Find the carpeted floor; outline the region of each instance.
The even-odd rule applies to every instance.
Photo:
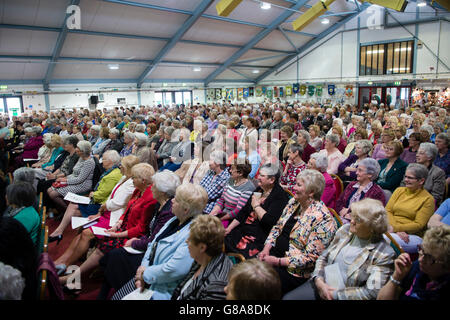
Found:
[[[100,290],[102,282],[101,274],[100,272],[100,277],[90,278],[89,274],[82,276],[82,284],[81,293],[77,296],[65,294],[65,300],[96,300],[98,294]],[[73,238],[77,235],[77,231],[72,229],[70,225],[65,230],[63,238],[58,245],[56,241],[49,244],[48,253],[54,262],[58,257],[62,255],[69,246]],[[56,229],[60,222],[54,219],[48,218],[47,220],[47,224],[49,227],[49,235]],[[78,266],[83,262],[79,261]],[[97,275],[99,274],[97,271]]]

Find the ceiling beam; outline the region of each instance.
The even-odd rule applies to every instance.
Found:
[[[304,52],[335,31],[360,14],[368,8],[371,4],[365,3],[360,6],[361,11],[352,14],[346,17],[334,24],[324,31],[320,33],[318,37],[308,42],[302,46],[298,48],[298,55]],[[289,56],[270,69],[265,72],[260,76],[256,80],[258,83],[280,68],[291,61],[293,57]]]
[[[137,82],[139,87],[145,79],[152,73],[163,58],[178,42],[181,38],[192,26],[208,8],[215,0],[203,0],[196,8],[192,16],[190,16],[178,30],[171,40],[164,46],[153,60],[152,64],[147,67],[144,71],[139,77]]]
[[[58,36],[55,47],[53,51],[52,57],[49,64],[43,81],[44,85],[44,87],[48,86],[49,81],[52,77],[55,66],[54,61],[55,63],[58,59],[62,50],[67,34],[68,29],[66,23],[67,18],[72,14],[70,13],[65,13],[65,17],[62,28]],[[70,5],[79,5],[80,0],[71,0]]]
[[[255,36],[242,48],[232,55],[222,66],[218,68],[209,75],[205,80],[205,85],[207,85],[232,64],[241,57],[255,45],[270,33],[277,28],[282,23],[294,13],[289,10],[285,10],[282,14],[275,19],[269,26],[268,28],[262,30]],[[309,0],[300,0],[289,8],[296,10],[300,8],[306,4]]]

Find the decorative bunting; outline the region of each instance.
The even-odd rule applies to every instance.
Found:
[[[286,96],[291,96],[292,94],[292,86],[286,86]]]
[[[284,87],[279,87],[279,97],[284,97],[284,93],[285,93]]]
[[[316,95],[318,96],[322,96],[322,93],[323,89],[322,85],[317,85],[316,88]]]
[[[243,96],[244,98],[248,98],[249,96],[249,88],[244,88],[243,91]]]
[[[279,89],[278,87],[274,87],[273,90],[273,96],[274,98],[278,98],[279,96]]]
[[[238,100],[242,100],[243,98],[243,88],[238,88],[238,92],[237,96]]]
[[[221,90],[222,89],[217,88],[216,91],[215,95],[215,99],[220,100],[222,95]]]
[[[293,83],[293,93],[295,94],[299,93],[300,87],[299,83],[295,83],[294,85]]]
[[[270,99],[274,98],[273,97],[273,89],[271,88],[267,88],[266,91],[266,97]]]
[[[345,89],[345,95],[348,97],[352,97],[353,95],[353,86],[351,85],[347,85]]]
[[[301,85],[299,91],[300,95],[305,95],[306,93],[306,89],[307,89],[306,85]]]
[[[262,93],[263,95],[262,86],[257,86],[255,89],[255,93],[256,97],[261,97]]]
[[[252,97],[254,96],[254,90],[255,88],[254,87],[250,87],[249,90],[249,96]]]
[[[331,96],[335,95],[335,91],[336,93],[335,89],[336,89],[334,84],[330,84],[329,86],[328,84],[328,94]]]
[[[309,86],[308,87],[308,94],[309,96],[313,96],[315,92],[315,86],[311,85]]]
[[[223,88],[222,91],[222,99],[226,99],[227,93],[225,88]]]

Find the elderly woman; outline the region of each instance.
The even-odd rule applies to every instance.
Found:
[[[355,153],[355,147],[357,142],[364,139],[368,140],[368,137],[366,129],[362,128],[357,128],[354,132],[352,142],[348,143],[343,153],[346,157],[350,156],[350,155]],[[369,139],[370,144],[372,145],[372,144]]]
[[[438,148],[433,143],[427,142],[423,142],[420,146],[417,152],[416,158],[418,163],[424,165],[428,170],[428,176],[426,180],[424,185],[424,189],[426,190],[434,197],[436,206],[437,208],[441,203],[445,194],[446,174],[442,169],[437,166],[433,164],[437,156],[438,152]]]
[[[350,182],[338,199],[336,205],[336,211],[341,217],[343,223],[349,223],[351,216],[351,212],[350,208],[352,203],[359,201],[365,198],[370,198],[381,201],[384,206],[386,204],[385,195],[383,191],[375,182],[380,171],[380,166],[378,162],[371,158],[367,158],[360,161],[359,165],[356,172],[356,181]]]
[[[154,171],[150,165],[144,163],[140,163],[133,166],[131,171],[133,184],[135,186],[135,190],[128,202],[124,212],[117,222],[109,229],[102,229],[109,235],[98,240],[97,246],[94,251],[75,273],[80,276],[98,266],[100,260],[105,254],[114,249],[121,247],[130,239],[144,235],[155,208],[156,201],[153,197],[151,184]],[[62,276],[59,281],[64,285],[68,279],[68,276]]]
[[[419,260],[413,261],[408,253],[401,254],[395,261],[395,269],[389,281],[381,288],[378,294],[377,300],[433,300],[448,301],[450,289],[450,283],[448,280],[450,276],[450,257],[448,250],[450,243],[450,226],[441,226],[432,228],[426,231],[423,241],[419,249]]]
[[[193,258],[189,255],[189,251],[187,241],[192,220],[197,216],[201,215],[206,204],[207,200],[207,194],[202,186],[190,184],[182,184],[177,188],[175,196],[172,201],[172,212],[175,216],[168,221],[149,245],[139,268],[138,268],[134,277],[118,291],[112,297],[113,301],[121,299],[136,289],[143,289],[147,286],[152,291],[151,300],[166,300],[170,299],[175,289],[182,280],[188,273],[193,262]]]
[[[169,171],[155,173],[152,178],[153,183],[152,188],[153,197],[157,202],[154,213],[149,225],[149,229],[146,235],[129,239],[123,247],[114,249],[110,251],[101,259],[100,264],[106,269],[104,270],[105,278],[98,299],[105,301],[111,288],[117,290],[127,283],[129,279],[133,277],[141,263],[143,257],[149,243],[151,243],[156,235],[165,224],[169,220],[173,217],[172,208],[172,200],[175,195],[176,189],[180,184],[180,180],[177,175]],[[128,253],[129,248],[136,250],[142,253]]]
[[[386,151],[388,147],[388,143],[395,140],[395,133],[393,130],[389,129],[384,129],[382,134],[381,135],[381,139],[382,143],[378,143],[374,148],[372,155],[372,156],[375,160],[379,160],[387,158],[387,156]]]
[[[123,145],[123,144],[120,139],[120,132],[119,130],[115,128],[111,128],[109,132],[109,142],[105,147],[100,155],[100,158],[106,151],[110,150],[114,150],[118,152],[118,153],[121,152]]]
[[[28,140],[24,145],[22,154],[16,157],[15,160],[16,166],[19,167],[24,165],[24,159],[31,159],[38,160],[38,154],[39,150],[44,144],[42,136],[40,134],[43,128],[37,126],[30,128],[26,128],[25,132],[31,136]]]
[[[204,214],[210,214],[220,197],[221,197],[225,187],[230,177],[230,173],[227,168],[227,156],[225,152],[217,150],[212,152],[210,156],[209,165],[210,170],[206,174],[199,184],[204,187],[208,195],[208,202],[204,210]]]
[[[255,188],[255,185],[248,179],[251,169],[251,165],[247,162],[243,164],[233,164],[230,169],[231,178],[228,181],[222,194],[216,203],[210,214],[219,216],[222,220],[230,220],[234,219],[247,202]],[[228,225],[228,221],[223,223],[226,228]]]
[[[228,274],[234,264],[231,261],[223,251],[225,230],[222,224],[218,218],[208,215],[199,215],[192,222],[188,239],[186,240],[189,252],[194,261],[188,274],[178,285],[175,289],[170,300],[224,300],[226,296],[224,289],[228,282]]]
[[[303,147],[299,144],[295,143],[290,145],[286,165],[280,179],[280,183],[283,188],[293,192],[293,188],[296,183],[296,179],[298,175],[302,170],[306,169],[306,165],[302,158]]]
[[[288,156],[289,148],[295,141],[292,137],[293,137],[293,131],[292,127],[288,125],[284,125],[280,130],[280,139],[277,146],[278,148],[278,152],[279,160],[283,162],[287,160]]]
[[[419,133],[412,133],[409,138],[409,144],[408,142],[409,147],[404,149],[404,150],[400,156],[400,159],[404,161],[409,164],[410,163],[415,163],[416,161],[416,155],[420,145],[422,137]]]
[[[389,231],[394,238],[405,251],[411,253],[417,252],[417,245],[422,242],[421,236],[423,236],[427,224],[435,209],[434,198],[423,188],[428,175],[428,170],[424,165],[418,164],[409,164],[404,177],[406,187],[400,187],[395,190],[386,206],[390,226]]]
[[[157,157],[155,153],[151,148],[147,146],[148,144],[148,138],[144,133],[136,132],[135,134],[134,132],[135,139],[132,154],[138,157],[142,163],[147,163],[151,165],[156,172],[158,169],[158,163],[156,157]]]
[[[189,140],[190,131],[185,128],[181,129],[178,129],[172,134],[178,136],[179,141],[173,148],[170,155],[169,159],[165,164],[165,165],[159,168],[159,171],[167,170],[171,171],[175,171],[179,169],[184,161],[192,159],[193,155],[193,151],[194,143]]]
[[[335,134],[328,134],[325,139],[325,149],[321,150],[319,153],[326,155],[328,159],[328,165],[327,172],[330,174],[337,174],[339,165],[346,159],[341,152],[337,148],[339,141],[339,136]]]
[[[42,161],[42,159],[36,163],[32,165],[33,168],[40,169],[47,171],[51,171],[53,169],[54,163],[56,159],[63,150],[62,145],[62,137],[56,134],[51,134],[49,148],[50,146],[50,155],[46,160]],[[41,175],[39,176],[45,177],[45,174]]]
[[[352,213],[350,222],[338,230],[333,240],[328,247],[317,260],[311,280],[284,296],[282,300],[371,300],[375,299],[381,286],[387,281],[394,268],[395,252],[383,238],[383,233],[386,232],[388,226],[386,212],[382,203],[373,199],[364,199],[351,205]],[[330,271],[330,266],[336,266],[334,270]]]
[[[106,202],[101,205],[96,214],[88,217],[88,219],[93,220],[99,218],[95,226],[99,228],[109,228],[110,225],[113,225],[117,222],[124,212],[128,202],[135,189],[131,175],[132,166],[139,164],[139,159],[134,156],[127,156],[121,160],[120,170],[123,175],[118,183],[114,187]],[[86,228],[73,239],[70,245],[62,255],[54,261],[54,262],[59,273],[63,273],[66,269],[66,267],[75,263],[83,255],[87,252],[91,240],[95,238],[92,228]]]
[[[307,130],[299,130],[298,132],[297,139],[297,143],[301,145],[303,148],[302,156],[302,160],[307,164],[311,155],[312,154],[316,152],[316,149],[310,145],[311,136],[310,135]]]
[[[438,148],[438,153],[434,162],[434,164],[444,170],[446,174],[446,183],[450,185],[450,151],[449,147],[450,143],[450,137],[448,133],[441,133],[437,135],[435,143],[437,148]]]
[[[244,148],[238,155],[237,159],[237,163],[248,161],[248,162],[251,166],[251,171],[248,176],[252,179],[255,178],[256,175],[260,166],[261,160],[261,156],[258,154],[257,149],[257,140],[252,141],[250,136],[245,138]]]
[[[280,279],[277,273],[270,264],[254,259],[250,259],[234,265],[229,274],[229,278],[228,285],[223,289],[227,295],[227,300],[280,300],[281,296],[281,286]]]
[[[158,162],[158,167],[162,167],[164,164],[168,162],[172,152],[173,147],[179,142],[179,137],[172,134],[175,130],[175,128],[171,127],[166,127],[164,130],[164,139],[162,143],[158,149],[157,150],[156,155]]]
[[[65,229],[70,223],[73,217],[77,217],[81,216],[86,217],[97,213],[101,206],[101,205],[105,203],[112,191],[115,185],[118,183],[122,176],[119,166],[121,161],[120,155],[115,150],[111,150],[104,153],[102,164],[105,171],[101,174],[99,181],[92,192],[91,191],[88,197],[92,199],[90,204],[79,204],[70,202],[65,212],[62,220],[58,227],[55,229],[49,237],[49,242],[57,241],[61,241]]]
[[[321,140],[320,136],[320,127],[317,125],[311,125],[309,128],[310,140],[309,144],[317,151],[320,151],[321,148],[323,144],[322,138]]]
[[[258,187],[253,194],[253,196],[226,229],[225,248],[227,252],[234,252],[242,254],[247,258],[255,257],[264,247],[264,242],[272,228],[278,220],[289,199],[287,193],[283,190],[279,184],[280,175],[278,166],[271,164],[264,164],[261,168],[258,178]]]
[[[310,160],[307,165],[307,168],[310,169],[319,171],[323,176],[325,180],[325,186],[322,194],[321,199],[328,208],[335,208],[336,202],[336,187],[333,178],[326,172],[328,165],[328,158],[322,153],[317,152],[311,155]]]
[[[39,160],[33,164],[32,165],[31,167],[35,168],[39,168],[40,167],[45,163],[49,161],[52,154],[53,149],[52,138],[53,134],[51,133],[46,133],[42,135],[42,138],[44,143],[40,148],[38,152],[38,158]]]
[[[87,139],[91,145],[92,146],[94,146],[99,138],[100,131],[101,127],[98,125],[92,125],[89,131],[89,133]]]
[[[92,147],[92,154],[98,158],[100,158],[104,151],[106,147],[110,142],[109,135],[109,128],[107,127],[102,127],[100,130],[99,138]]]
[[[325,180],[319,171],[306,169],[299,174],[295,188],[294,198],[289,201],[276,225],[271,229],[263,250],[259,255],[259,259],[274,266],[281,279],[283,295],[307,281],[313,271],[316,260],[332,240],[337,228],[334,218],[320,199],[325,185]]]
[[[347,145],[347,141],[345,139],[345,135],[342,127],[340,126],[333,126],[332,131],[333,134],[338,135],[339,139],[339,143],[337,147],[338,150],[343,154]]]
[[[36,197],[35,194],[35,190],[31,184],[26,182],[15,182],[6,188],[6,203],[9,207],[3,216],[7,217],[11,217],[19,221],[25,228],[36,246],[38,245],[38,241],[40,230],[40,217],[34,206]]]
[[[338,166],[338,175],[344,182],[348,182],[356,180],[356,171],[360,162],[364,159],[368,157],[372,150],[372,143],[368,140],[358,140],[355,144],[355,153],[350,155],[347,159]]]
[[[381,170],[377,180],[377,184],[384,190],[389,191],[388,194],[391,194],[400,185],[402,180],[405,173],[406,168],[408,164],[399,158],[403,151],[403,147],[400,141],[392,141],[387,143],[386,152],[386,158],[378,161],[380,165]]]
[[[381,134],[383,130],[383,127],[380,121],[378,120],[373,120],[371,124],[371,134],[370,132],[368,139],[374,144],[372,145],[376,145],[378,144],[381,137]]]
[[[67,208],[66,202],[64,201],[64,197],[70,192],[77,194],[83,194],[91,191],[95,166],[95,162],[91,155],[91,144],[87,141],[81,141],[77,143],[76,153],[79,157],[78,161],[73,168],[72,173],[68,176],[57,178],[54,184],[47,191],[50,198],[56,206],[57,210],[61,213],[65,212]]]
[[[135,137],[134,133],[133,133],[129,131],[125,131],[123,137],[123,147],[121,151],[120,152],[120,156],[123,157],[127,156],[132,154],[133,146],[134,148]]]

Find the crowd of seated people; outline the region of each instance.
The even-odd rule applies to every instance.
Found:
[[[420,105],[405,109],[371,105],[362,106],[272,102],[231,104],[225,102],[189,105],[123,107],[114,109],[41,112],[34,111],[10,119],[7,115],[0,119],[0,161],[1,195],[6,201],[2,208],[0,228],[6,234],[14,233],[15,244],[9,246],[11,239],[0,238],[0,267],[15,277],[18,269],[22,273],[17,282],[18,293],[6,286],[0,297],[12,296],[33,299],[37,280],[23,264],[36,267],[38,256],[11,258],[13,254],[25,255],[30,246],[38,251],[41,209],[44,205],[54,226],[49,233],[49,254],[66,243],[67,247],[53,259],[60,287],[72,295],[81,295],[92,271],[103,275],[96,299],[195,300],[259,299],[311,300],[442,299],[448,297],[450,266],[448,259],[450,203],[448,190],[450,181],[449,112],[440,106]],[[65,243],[73,218],[87,218],[88,223]],[[82,289],[70,287],[71,265],[79,265],[75,272],[81,278]],[[246,261],[230,259],[237,256]]]

